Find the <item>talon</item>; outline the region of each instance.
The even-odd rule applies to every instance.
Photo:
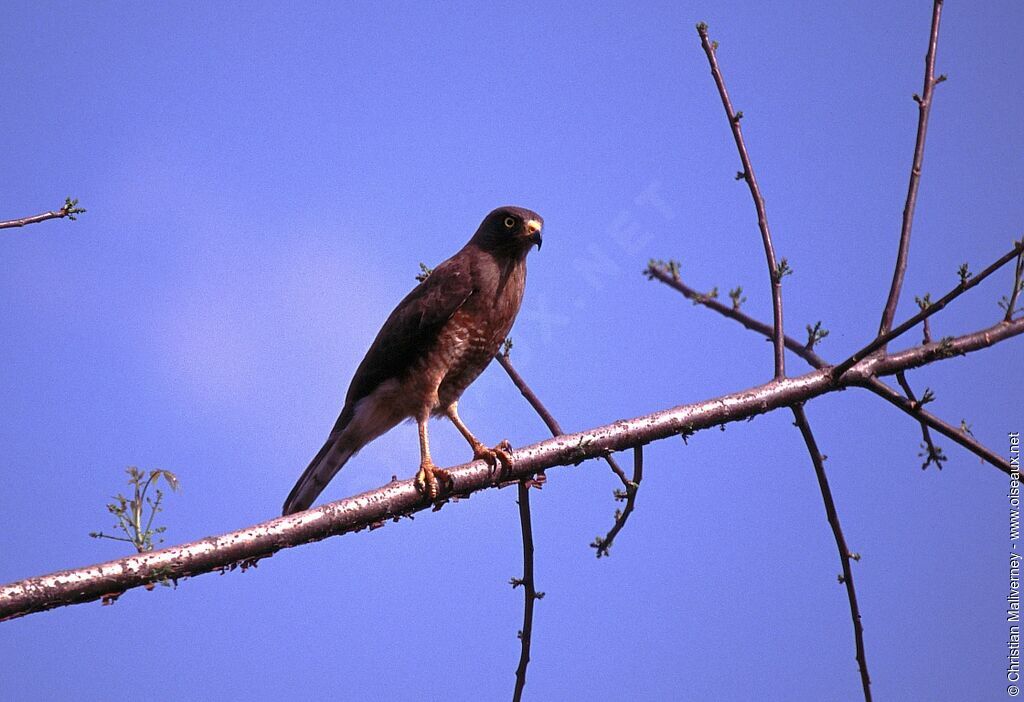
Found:
[[[484,445],[480,444],[474,446],[474,460],[484,460],[491,468],[497,469],[500,465],[504,472],[511,468],[512,464],[512,460],[511,453],[512,449],[511,444],[505,439],[493,448],[488,448]]]
[[[452,492],[454,489],[454,481],[449,471],[441,469],[434,469],[435,482],[439,487],[442,492]]]
[[[421,464],[420,468],[415,477],[415,487],[420,493],[434,499],[437,491],[436,480],[433,475],[433,467],[426,464]]]
[[[442,491],[450,491],[454,488],[454,483],[452,478],[448,471],[437,468],[431,464],[421,464],[419,471],[416,475],[414,484],[417,490],[426,496],[432,501],[436,500],[439,495]]]
[[[495,451],[499,454],[499,457],[506,466],[506,467],[511,468],[513,462],[511,454],[512,454],[513,448],[509,441],[507,439],[502,441],[495,447]]]

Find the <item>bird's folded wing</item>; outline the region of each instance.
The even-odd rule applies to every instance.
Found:
[[[460,252],[440,265],[402,300],[386,320],[353,377],[346,400],[346,410],[350,410],[358,400],[368,395],[384,381],[397,377],[415,366],[417,360],[432,350],[444,325],[474,292],[469,262]],[[344,410],[335,427],[335,431],[344,427],[348,419]]]

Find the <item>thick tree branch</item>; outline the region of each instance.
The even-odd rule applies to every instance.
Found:
[[[32,216],[12,220],[0,221],[0,229],[21,227],[53,219],[62,218],[67,218],[74,221],[78,215],[87,211],[85,209],[77,207],[79,200],[68,197],[62,207],[58,210],[47,212]]]
[[[768,222],[764,200],[757,182],[742,134],[740,123],[743,114],[734,111],[716,58],[717,42],[709,41],[707,25],[703,22],[697,25],[697,30],[733,134],[744,171],[737,174],[737,178],[742,178],[747,182],[756,210],[770,278],[774,325],[772,337],[774,353],[775,378],[779,379],[785,376],[785,366],[783,312],[781,280],[787,269],[784,261],[782,268],[777,264]]]
[[[871,378],[864,387],[908,414],[923,425],[930,427],[1006,473],[1010,473],[1010,464],[1006,459],[963,432],[904,397],[877,378]],[[658,280],[681,293],[687,298],[739,323],[748,329],[758,333],[772,340],[772,327],[733,307],[729,307],[689,287],[673,272],[652,263],[644,272],[648,278]],[[786,348],[803,359],[814,368],[821,369],[826,368],[831,364],[806,345],[787,335],[784,339]]]
[[[849,371],[858,377],[850,380],[850,385],[862,384],[873,375],[886,376],[930,364],[935,361],[962,355],[988,347],[1004,340],[1024,333],[1024,317],[1008,322],[1002,320],[988,328],[957,337],[948,337],[936,342],[913,347],[900,351],[864,360]]]
[[[281,517],[233,532],[177,546],[103,563],[37,577],[0,586],[0,620],[40,611],[117,595],[129,589],[166,579],[172,580],[250,565],[283,549],[374,526],[432,507],[408,479],[290,516]],[[861,362],[837,381],[826,368],[700,402],[684,405],[562,436],[514,450],[512,468],[500,477],[505,480],[520,480],[556,466],[573,464],[662,439],[745,419],[851,386],[867,384],[873,375],[889,375],[950,357],[972,353],[1024,332],[1024,319],[1017,319],[935,344],[916,346],[888,356],[874,356]],[[498,475],[482,460],[452,468],[453,496],[460,497],[495,486]]]
[[[813,464],[826,510],[827,519],[832,530],[841,561],[843,573],[842,580],[846,587],[855,635],[856,657],[860,673],[865,702],[871,702],[870,679],[868,673],[863,635],[863,627],[854,582],[851,561],[855,556],[850,552],[845,539],[824,467],[824,457],[818,448],[802,404],[792,405],[796,425],[800,430]]]
[[[937,84],[943,80],[945,76],[935,77],[935,62],[942,6],[942,0],[934,0],[928,49],[925,60],[925,72],[922,93],[914,96],[919,108],[919,115],[915,145],[905,206],[903,210],[901,232],[896,262],[890,290],[883,314],[878,334],[880,338],[886,336],[894,320],[907,265],[913,218],[921,175],[927,130],[934,89]]]

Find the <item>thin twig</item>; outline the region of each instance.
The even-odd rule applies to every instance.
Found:
[[[634,449],[634,464],[632,481],[626,485],[625,491],[620,493],[625,500],[625,506],[621,511],[617,509],[613,526],[605,537],[599,537],[590,545],[596,549],[598,558],[609,555],[610,549],[616,537],[623,528],[634,509],[636,496],[643,477],[643,445],[636,445]]]
[[[922,437],[922,442],[923,455],[926,459],[922,465],[922,469],[926,469],[933,462],[940,471],[943,463],[947,458],[941,448],[936,446],[933,442],[927,424],[921,421]],[[906,377],[905,372],[898,372],[896,376],[897,381],[912,406],[922,407],[924,403],[917,398]],[[924,397],[928,399],[928,391]]]
[[[871,380],[866,387],[871,391],[921,422],[925,422],[928,426],[976,455],[984,461],[1009,474],[1013,468],[1006,458],[982,444],[961,429],[953,426],[922,409],[920,405],[916,404],[876,378]]]
[[[68,197],[62,207],[58,210],[46,212],[36,215],[12,220],[0,221],[0,229],[21,227],[53,219],[64,218],[75,220],[78,214],[85,213],[85,209],[77,207],[78,199],[73,199]]]
[[[889,331],[894,319],[907,266],[913,218],[919,186],[923,160],[929,115],[935,86],[944,79],[945,76],[935,77],[935,62],[942,5],[942,0],[934,0],[928,49],[925,60],[925,72],[922,94],[914,96],[919,108],[919,115],[915,145],[905,206],[903,210],[901,232],[896,262],[890,290],[878,332],[879,337],[885,337]]]
[[[781,281],[785,266],[781,267],[777,264],[764,203],[743,138],[740,123],[743,113],[736,113],[733,108],[716,58],[717,42],[710,42],[708,35],[708,27],[704,22],[696,25],[703,49],[708,59],[713,77],[719,92],[735,141],[744,170],[738,176],[747,182],[756,210],[770,278],[774,326],[772,336],[774,353],[775,379],[785,378],[785,366],[783,312]]]
[[[1024,251],[1024,240],[1015,243],[1013,248],[980,273],[961,281],[949,292],[936,302],[930,304],[899,326],[881,335],[833,368],[833,376],[839,378],[848,370],[860,361],[878,350],[882,349],[891,341],[942,309],[950,302],[981,282],[987,277]]]
[[[380,525],[437,506],[423,496],[411,480],[390,482],[379,488],[305,511],[202,540],[107,562],[0,585],[0,620],[23,616],[38,611],[115,596],[127,590],[151,583],[248,566],[283,549]],[[955,356],[976,352],[1024,333],[1024,318],[1019,318],[934,344],[914,347],[890,355],[868,358],[837,382],[826,370],[816,370],[799,377],[789,377],[699,402],[678,406],[557,437],[513,450],[511,467],[501,477],[506,480],[521,480],[547,470],[686,433],[692,433],[749,418],[867,382],[874,375],[890,375]],[[444,496],[461,497],[496,486],[494,470],[485,460],[478,460],[448,469],[453,489]]]
[[[523,547],[524,573],[521,580],[513,580],[513,587],[522,585],[524,589],[524,602],[523,625],[519,633],[521,645],[521,653],[516,672],[516,680],[513,701],[520,702],[525,687],[527,670],[530,659],[534,609],[536,594],[534,572],[534,553],[531,512],[529,492],[532,480],[521,480],[518,485],[518,501]],[[559,424],[513,366],[508,356],[509,341],[504,352],[496,355],[497,360],[524,397],[542,419],[554,437],[563,433]]]
[[[922,343],[931,343],[932,341],[930,326],[930,320],[926,317],[923,321],[923,328]],[[925,309],[931,304],[930,294],[926,294],[920,297],[915,297],[915,302],[921,311]]]
[[[815,470],[825,507],[828,521],[833,533],[841,561],[843,573],[842,580],[846,587],[855,635],[856,659],[858,663],[865,702],[870,702],[872,698],[863,637],[863,626],[855,588],[851,563],[852,558],[860,558],[849,551],[842,529],[824,466],[824,458],[818,448],[802,404],[797,403],[791,407],[798,427],[804,440]]]
[[[564,433],[560,425],[528,385],[512,364],[507,354],[499,353],[495,358],[527,401],[544,422],[553,436],[557,436]]]
[[[674,289],[687,298],[741,324],[745,328],[763,335],[772,342],[774,332],[773,327],[741,311],[739,307],[731,307],[692,288],[666,268],[652,262],[642,273],[650,279],[655,279]],[[789,336],[783,335],[784,346],[816,368],[824,367],[830,365],[804,344]]]
[[[1024,247],[1018,254],[1015,269],[1013,285],[1011,294],[1007,300],[1006,311],[1004,318],[1005,321],[1011,321],[1016,310],[1016,304],[1024,282]],[[1023,238],[1020,243],[1024,243]]]
[[[1005,458],[958,429],[905,398],[878,378],[869,378],[865,387],[920,422],[935,430],[1006,473],[1010,473],[1010,464]],[[726,317],[738,322],[746,328],[762,335],[771,341],[772,335],[771,326],[746,314],[737,308],[727,306],[713,299],[708,299],[686,284],[675,274],[652,263],[644,273],[651,279],[656,279],[681,293],[686,297]],[[806,345],[787,335],[784,339],[786,347],[816,369],[828,368],[830,364]]]
[[[520,702],[526,682],[527,668],[530,660],[534,607],[536,600],[542,598],[544,594],[536,592],[534,574],[534,549],[529,496],[531,484],[530,480],[521,480],[518,485],[518,501],[523,547],[523,576],[521,580],[513,580],[513,586],[522,586],[524,590],[524,609],[523,626],[519,634],[521,642],[521,654],[516,673],[516,681],[513,702]]]

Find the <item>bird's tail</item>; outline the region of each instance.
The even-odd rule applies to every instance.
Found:
[[[354,446],[344,430],[331,436],[312,460],[291,491],[283,505],[283,514],[287,515],[307,509],[342,467],[358,450],[358,446]]]

